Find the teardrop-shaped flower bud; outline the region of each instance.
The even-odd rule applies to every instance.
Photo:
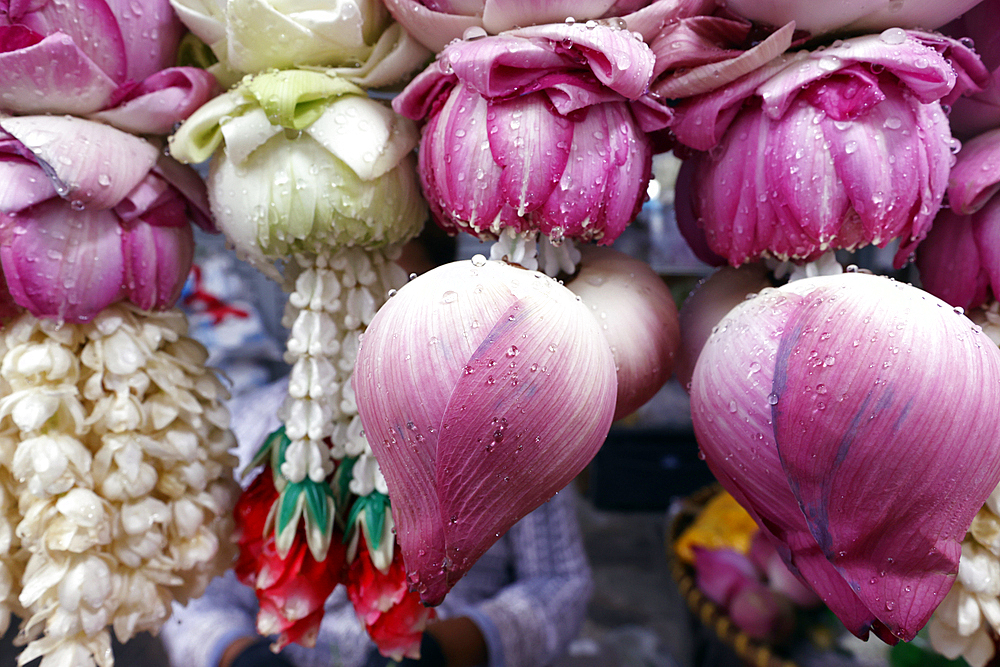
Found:
[[[710,335],[727,313],[748,297],[771,285],[768,271],[762,262],[735,267],[723,267],[701,281],[685,300],[679,312],[681,341],[676,368],[677,378],[682,387],[688,389],[699,354]]]
[[[617,390],[614,358],[594,317],[573,293],[546,275],[478,257],[441,266],[409,282],[379,310],[363,337],[353,381],[361,420],[388,486],[398,538],[410,581],[426,604],[437,604],[484,551],[515,523],[570,482],[598,451],[610,428]]]
[[[618,384],[615,419],[629,415],[648,401],[672,375],[680,336],[676,304],[666,283],[646,263],[607,247],[583,246],[580,271],[566,286],[583,300],[597,320],[615,358]]]
[[[1000,352],[981,330],[945,303],[916,288],[881,277],[851,273],[806,279],[764,291],[731,311],[705,345],[694,372],[691,393],[694,428],[706,460],[716,477],[751,513],[785,558],[853,633],[864,638],[870,629],[887,641],[910,640],[926,622],[956,578],[961,543],[974,516],[1000,480],[1000,453],[994,445],[1000,432]]]

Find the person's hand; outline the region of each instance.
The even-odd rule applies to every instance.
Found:
[[[401,661],[395,661],[391,658],[383,656],[375,648],[371,651],[364,667],[390,667],[396,665],[400,667],[449,667],[444,654],[438,641],[428,633],[424,632],[421,640],[420,659],[405,658]]]
[[[219,667],[293,667],[291,662],[283,655],[274,653],[270,648],[271,641],[260,637],[241,637],[228,646],[220,660]]]

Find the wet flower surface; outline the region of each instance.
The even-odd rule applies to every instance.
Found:
[[[379,312],[367,330],[358,357],[354,388],[362,423],[388,485],[398,540],[411,584],[425,603],[437,604],[474,562],[514,523],[566,485],[589,462],[606,437],[615,407],[617,384],[613,356],[595,319],[571,291],[544,275],[480,257],[439,267],[407,283]]]
[[[937,36],[892,28],[878,35],[861,36],[813,51],[784,55],[725,87],[680,103],[672,129],[683,144],[705,151],[686,161],[679,179],[677,210],[681,229],[705,261],[724,260],[735,266],[764,256],[810,262],[831,249],[849,249],[901,239],[896,263],[905,263],[916,244],[925,236],[942,202],[956,147],[940,103],[948,104],[968,87],[986,83],[986,70],[966,45]]]
[[[954,582],[962,542],[971,521],[1000,478],[1000,461],[990,443],[1000,425],[993,405],[1000,387],[1000,352],[981,330],[945,303],[913,287],[875,276],[848,273],[796,281],[776,290],[769,289],[733,310],[718,326],[699,356],[691,387],[692,413],[699,444],[713,473],[752,514],[792,568],[802,576],[853,633],[865,637],[870,628],[886,641],[910,640],[925,623]]]

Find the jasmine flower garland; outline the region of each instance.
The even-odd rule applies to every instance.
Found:
[[[222,400],[229,396],[218,380],[204,365],[206,349],[186,335],[186,320],[178,310],[148,314],[128,304],[108,306],[89,323],[60,325],[25,314],[7,323],[0,335],[0,378],[4,397],[0,402],[0,604],[7,624],[11,611],[24,619],[17,642],[27,645],[18,659],[22,665],[42,655],[42,665],[112,665],[109,624],[123,643],[139,631],[156,631],[170,613],[170,604],[200,596],[209,580],[228,568],[235,553],[226,536],[232,532],[232,507],[239,489],[230,473],[236,460],[227,452],[234,444]]]

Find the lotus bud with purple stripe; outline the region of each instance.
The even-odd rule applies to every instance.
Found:
[[[982,0],[959,18],[940,29],[945,34],[957,38],[971,41],[976,51],[991,74],[989,83],[983,90],[955,100],[949,118],[953,133],[962,140],[1000,126],[1000,23],[996,20],[1000,13],[1000,0]]]
[[[672,294],[664,281],[648,264],[610,248],[583,246],[580,271],[566,286],[588,306],[597,320],[614,356],[617,372],[618,391],[614,418],[618,419],[630,414],[643,405],[661,388],[672,375],[680,337],[677,309]]]
[[[967,309],[975,308],[995,298],[1000,291],[1000,187],[1000,128],[978,136],[964,144],[951,175],[948,193],[950,207],[939,213],[929,234],[917,249],[916,261],[923,288],[953,305]]]
[[[614,358],[591,310],[564,286],[543,274],[479,257],[435,268],[404,285],[379,311],[364,334],[353,382],[364,430],[385,477],[392,503],[392,514],[410,582],[426,604],[438,604],[453,585],[491,545],[515,523],[570,482],[594,456],[609,432],[617,391]]]
[[[936,35],[893,28],[880,34],[852,38],[823,49],[784,55],[724,87],[681,103],[672,129],[681,143],[702,151],[685,162],[680,176],[677,205],[679,224],[694,248],[703,247],[735,266],[764,256],[810,262],[830,249],[852,249],[871,244],[882,246],[897,238],[901,241],[896,263],[903,263],[927,232],[942,202],[956,146],[941,105],[986,82],[987,72],[975,54],[962,43]]]
[[[769,288],[730,311],[706,343],[696,365],[690,393],[695,432],[706,461],[720,482],[751,514],[788,563],[857,637],[867,637],[870,629],[885,641],[910,640],[927,621],[955,580],[963,540],[975,515],[1000,480],[1000,413],[995,409],[1000,391],[1000,351],[970,320],[942,301],[914,287],[875,275],[851,273],[798,280],[776,289]]]
[[[411,118],[425,121],[419,151],[419,166],[424,192],[436,223],[451,232],[466,231],[491,240],[507,228],[519,233],[540,233],[557,243],[566,237],[610,244],[642,206],[651,172],[652,145],[645,132],[665,128],[671,113],[647,92],[654,66],[653,52],[630,31],[607,26],[560,23],[536,26],[453,43],[393,101],[394,109]]]
[[[709,10],[713,3],[709,0],[551,0],[544,2],[536,2],[532,0],[474,0],[470,1],[434,0],[387,0],[386,5],[395,18],[419,41],[435,52],[440,52],[453,40],[472,35],[496,34],[515,28],[550,23],[568,22],[581,23],[598,20],[613,21],[617,18],[624,20],[629,30],[640,32],[646,40],[652,38],[662,27],[679,18],[699,14]]]
[[[102,0],[41,1],[25,3],[5,3],[0,29],[0,110],[16,113],[62,113],[94,117],[134,133],[164,134],[214,94],[215,81],[209,73],[190,67],[173,67],[183,28],[166,0],[147,0],[140,5]]]
[[[17,304],[39,318],[73,322],[88,322],[108,305],[124,299],[146,310],[168,308],[176,301],[189,272],[193,255],[192,221],[207,229],[212,230],[204,184],[195,172],[164,156],[155,145],[106,125],[73,117],[25,116],[0,119],[0,163],[5,187],[0,195],[0,210],[5,214],[0,229],[0,261],[9,292]]]
[[[976,4],[980,0],[955,0],[951,2],[940,2],[936,0],[909,0],[903,3],[892,0],[839,0],[835,2],[820,0],[778,0],[767,2],[752,0],[727,0],[726,7],[731,12],[758,22],[776,26],[794,22],[798,28],[816,35],[833,32],[844,34],[873,33],[898,26],[931,29],[937,28],[957,17]]]

